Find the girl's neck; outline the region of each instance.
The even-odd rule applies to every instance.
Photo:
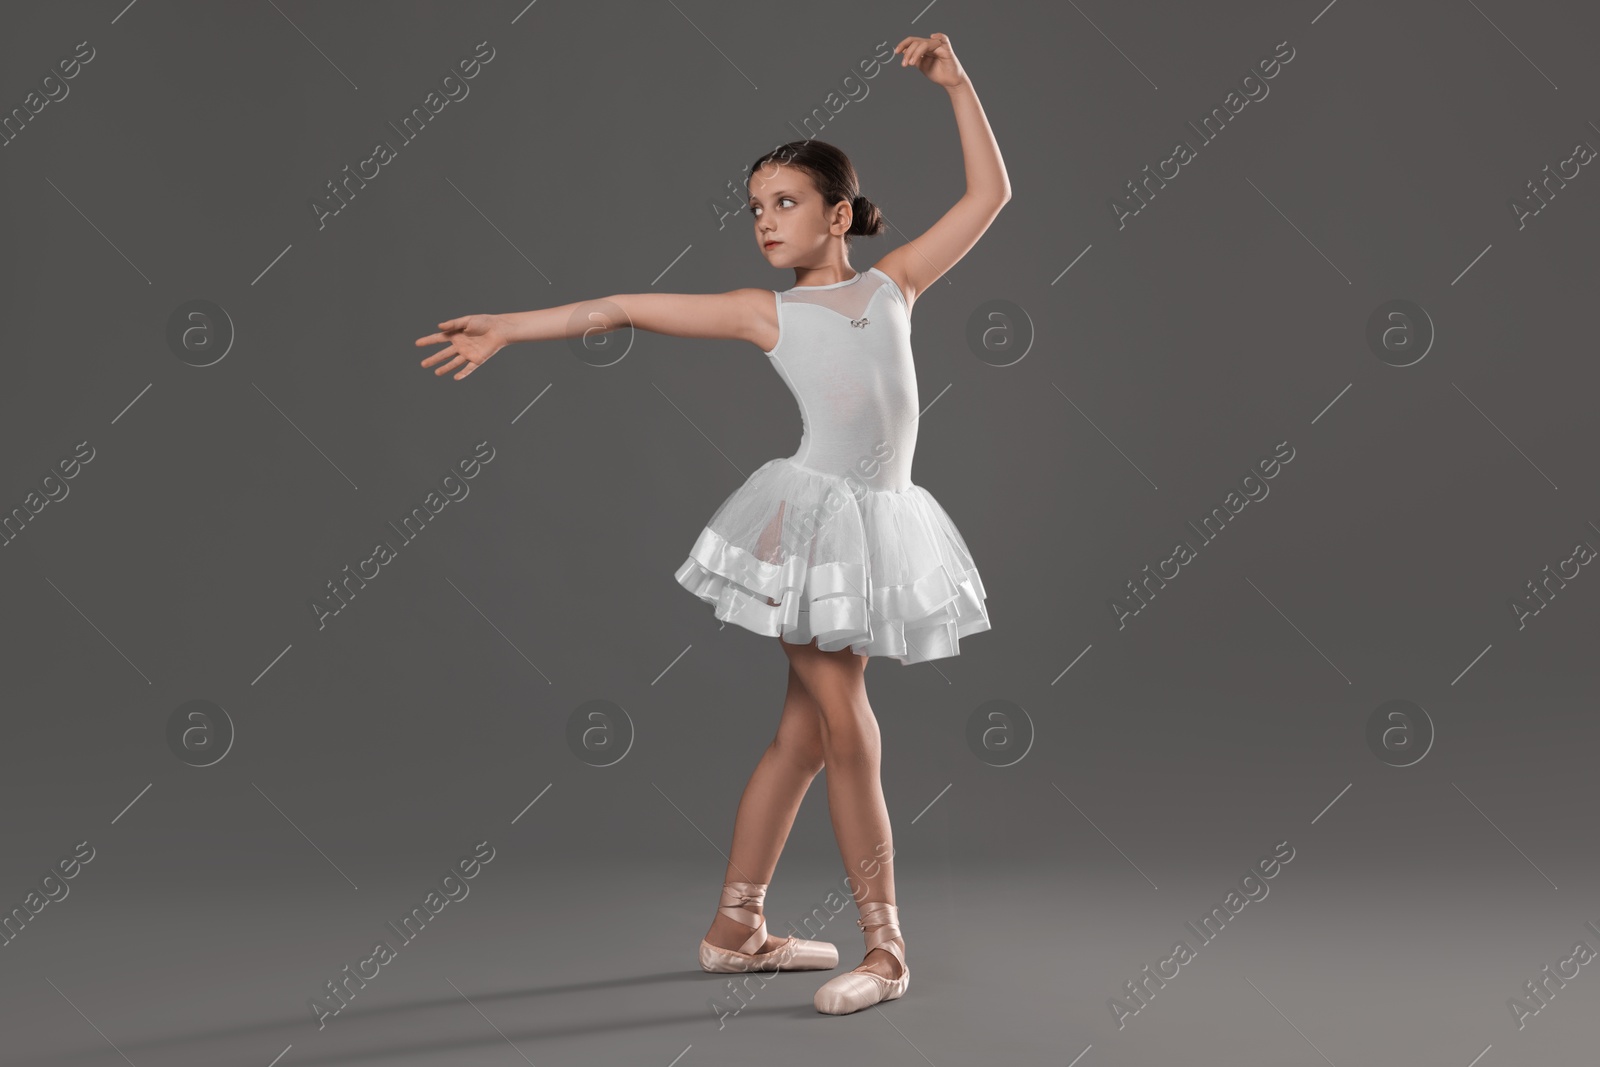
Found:
[[[809,288],[845,282],[853,279],[860,273],[848,264],[833,268],[816,268],[803,272],[797,269],[795,287],[800,288]]]

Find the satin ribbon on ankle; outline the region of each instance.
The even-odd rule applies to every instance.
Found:
[[[904,940],[898,922],[898,911],[896,905],[880,902],[869,902],[860,905],[857,925],[863,930],[867,953],[879,947],[896,958],[900,966],[900,976],[907,972],[904,950],[898,940]],[[868,926],[875,928],[867,932]]]
[[[768,938],[764,915],[749,908],[761,906],[770,883],[736,882],[724,883],[719,911],[744,925],[753,927],[754,931],[740,947],[739,951],[747,954],[757,952]]]
[[[715,973],[734,973],[752,971],[834,969],[838,964],[837,948],[828,942],[801,939],[794,936],[782,937],[778,946],[767,952],[760,951],[768,936],[764,915],[752,909],[763,903],[769,883],[729,882],[724,884],[719,912],[738,922],[754,927],[754,931],[738,951],[724,950],[703,939],[698,953],[701,969]]]

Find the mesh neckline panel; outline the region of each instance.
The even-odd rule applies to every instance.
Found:
[[[861,317],[874,296],[888,281],[888,277],[872,268],[845,282],[816,287],[796,287],[778,294],[784,303],[812,304],[824,307],[853,320]]]

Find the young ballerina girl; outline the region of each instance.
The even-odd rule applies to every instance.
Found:
[[[448,344],[420,363],[463,380],[504,345],[628,326],[679,337],[738,339],[754,343],[767,355],[800,404],[804,432],[796,455],[764,463],[718,507],[675,576],[681,585],[713,606],[716,618],[777,638],[790,663],[787,695],[775,738],[761,758],[740,800],[720,907],[699,949],[700,966],[714,972],[833,969],[839,956],[832,943],[768,935],[763,909],[765,893],[803,798],[815,776],[826,766],[829,810],[868,950],[861,965],[824,983],[813,997],[818,1012],[844,1015],[903,995],[910,984],[893,878],[891,829],[880,782],[880,734],[863,682],[869,657],[892,657],[903,665],[959,655],[959,639],[989,629],[983,584],[962,536],[935,498],[910,480],[919,408],[909,334],[912,303],[971,249],[1010,197],[1009,179],[981,105],[945,34],[901,40],[893,52],[949,92],[961,140],[967,192],[923,234],[859,273],[847,263],[851,237],[877,235],[885,224],[877,208],[860,194],[855,169],[839,149],[815,140],[790,142],[754,162],[748,188],[756,242],[771,265],[795,270],[797,284],[781,293],[752,287],[719,294],[630,294],[519,313],[470,315],[446,321],[417,345]]]

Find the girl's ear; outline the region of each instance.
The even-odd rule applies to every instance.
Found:
[[[848,201],[841,201],[833,208],[833,216],[830,222],[830,231],[836,236],[842,236],[848,232],[854,217],[850,214]]]

